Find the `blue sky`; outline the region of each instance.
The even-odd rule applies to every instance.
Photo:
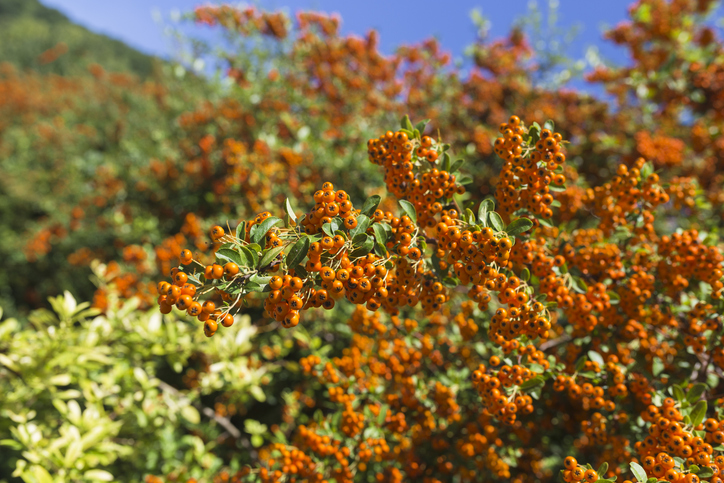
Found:
[[[515,20],[529,12],[529,0],[449,0],[445,2],[422,0],[367,0],[363,1],[337,0],[262,0],[253,3],[267,9],[285,8],[292,13],[302,10],[314,9],[339,13],[343,19],[342,32],[362,34],[372,28],[379,30],[382,51],[389,53],[398,45],[418,42],[433,35],[439,39],[444,49],[451,52],[454,58],[461,58],[465,47],[475,38],[475,28],[470,18],[471,11],[476,8],[490,21],[489,35],[494,38],[505,35]],[[119,2],[104,0],[40,0],[43,4],[58,9],[75,21],[93,30],[121,40],[142,51],[164,57],[172,55],[173,45],[164,34],[159,18],[168,23],[174,11],[185,12],[200,4],[213,2],[194,0],[126,0]],[[558,25],[566,31],[577,26],[581,29],[567,52],[572,58],[583,58],[587,47],[593,45],[598,47],[603,58],[622,63],[628,61],[625,52],[602,40],[603,26],[612,26],[627,18],[627,10],[632,0],[552,0],[558,3]],[[537,0],[538,8],[545,13],[551,0]]]
[[[470,12],[477,7],[491,23],[490,33],[494,37],[504,35],[515,20],[528,12],[528,0],[509,0],[505,2],[486,0],[449,0],[445,2],[422,0],[366,0],[362,2],[345,0],[263,0],[254,3],[268,9],[286,8],[293,13],[307,8],[341,13],[344,32],[361,34],[374,27],[380,31],[382,48],[387,51],[402,43],[414,43],[433,35],[440,39],[444,48],[458,57],[475,36],[475,29],[470,19]],[[91,29],[122,40],[144,52],[165,56],[170,53],[171,46],[165,38],[161,27],[154,19],[153,11],[160,13],[167,21],[174,10],[185,12],[200,4],[217,2],[194,0],[125,0],[121,2],[102,0],[40,0],[46,6],[57,8],[75,21]],[[572,53],[582,57],[586,45],[601,45],[602,25],[613,25],[625,18],[630,0],[608,0],[604,2],[592,0],[558,0],[560,26],[567,28],[579,24],[582,29]],[[540,9],[545,11],[549,0],[537,0]],[[604,54],[615,55],[615,49],[607,49]]]

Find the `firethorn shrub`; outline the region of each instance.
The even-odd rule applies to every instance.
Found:
[[[661,184],[668,174],[642,159],[620,165],[611,179],[587,191],[583,201],[592,215],[576,228],[554,224],[558,194],[566,191],[566,141],[551,122],[527,124],[515,115],[501,125],[493,147],[503,164],[492,196],[478,201],[465,188],[461,159],[456,161],[448,144],[425,134],[426,122],[413,125],[406,115],[399,129],[384,132],[366,143],[369,161],[383,171],[387,192],[398,200],[398,212],[381,209],[382,197],[375,195],[356,208],[345,191],[326,181],[319,187],[304,214],[297,215],[289,198],[277,216],[267,210],[230,228],[212,226],[213,256],[184,249],[170,279],[158,282],[160,312],[180,310],[197,319],[207,337],[229,330],[238,314],[261,302],[271,328],[299,330],[299,326],[315,326],[318,310],[334,310],[351,303],[347,345],[334,356],[318,348],[298,360],[305,375],[323,389],[313,420],[277,428],[254,462],[234,477],[244,481],[479,481],[480,475],[523,482],[560,478],[566,483],[627,481],[684,483],[719,482],[724,462],[724,419],[718,397],[724,360],[722,316],[724,309],[723,253],[718,235],[693,229],[668,231],[656,221],[670,216],[670,197]]]

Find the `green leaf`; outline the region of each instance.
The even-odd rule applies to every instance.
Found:
[[[646,483],[647,479],[647,475],[645,469],[635,462],[631,462],[630,465],[631,470],[636,478],[640,483]]]
[[[361,210],[361,214],[371,216],[378,207],[381,201],[381,197],[378,195],[373,195],[365,201]]]
[[[443,152],[441,156],[437,159],[440,160],[441,158],[441,170],[443,171],[450,172],[451,160],[449,153],[445,152]]]
[[[454,288],[458,286],[460,282],[457,278],[450,277],[446,277],[441,280],[441,283],[445,286],[449,288]]]
[[[274,261],[279,254],[287,247],[284,246],[280,246],[276,247],[270,248],[263,252],[262,257],[259,263],[259,267],[261,268],[265,267]]]
[[[519,386],[521,391],[528,391],[545,386],[545,379],[541,376],[536,376],[530,379],[529,379],[524,382]]]
[[[601,476],[605,475],[607,471],[609,466],[607,462],[605,462],[601,464],[598,469],[597,472],[598,475]]]
[[[375,237],[377,243],[385,245],[388,239],[388,234],[383,225],[383,223],[376,223],[372,225],[372,226]]]
[[[653,175],[654,169],[653,164],[650,162],[646,162],[642,168],[640,172],[641,178],[642,180],[646,180],[652,173]]]
[[[242,264],[240,266],[252,267],[256,267],[258,260],[258,256],[256,252],[252,250],[247,246],[240,246],[239,248],[242,260]]]
[[[493,201],[489,198],[482,201],[478,209],[478,220],[487,226],[487,213],[493,211],[495,206]]]
[[[387,249],[384,245],[379,243],[375,243],[374,248],[375,254],[376,254],[381,257],[387,257],[388,253]]]
[[[551,131],[551,132],[555,132],[555,124],[553,120],[548,120],[544,123],[543,128],[543,129],[547,129]]]
[[[423,133],[427,124],[430,122],[430,118],[419,122],[415,125],[415,129],[421,133]]]
[[[400,127],[405,130],[412,131],[415,129],[410,120],[409,116],[405,115],[401,120]]]
[[[245,266],[241,255],[237,251],[229,249],[225,249],[221,248],[216,253],[216,258],[224,263],[222,265],[231,261],[241,267]]]
[[[360,257],[368,254],[374,247],[375,243],[373,238],[364,233],[360,233],[352,239],[353,245],[353,249],[351,253],[351,257]]]
[[[549,190],[555,192],[565,192],[567,189],[568,188],[564,185],[558,185],[560,186],[553,185],[549,185]]]
[[[192,406],[188,405],[181,408],[181,415],[188,421],[193,424],[198,424],[200,421],[200,415],[197,409]]]
[[[474,181],[472,177],[467,175],[462,176],[456,180],[457,184],[464,185],[470,184]]]
[[[286,198],[285,207],[286,214],[290,217],[290,218],[296,225],[297,219],[297,217],[292,206],[291,205],[289,198]]]
[[[690,414],[692,427],[695,427],[702,423],[705,419],[707,408],[707,401],[701,400],[695,405]]]
[[[383,404],[380,409],[377,419],[377,424],[378,426],[382,426],[384,424],[389,407],[387,404]]]
[[[322,227],[322,231],[327,235],[331,237],[335,236],[335,232],[341,228],[343,224],[342,220],[338,217],[334,217],[329,223],[325,223]]]
[[[598,364],[600,368],[604,368],[605,364],[603,357],[597,352],[593,351],[588,351],[587,355],[590,360]]]
[[[517,235],[526,231],[533,227],[533,222],[526,218],[518,218],[512,222],[506,227],[505,231],[510,235]]]
[[[654,377],[655,377],[662,373],[664,369],[664,365],[663,361],[659,358],[658,357],[654,357],[652,363],[652,373]]]
[[[703,466],[700,470],[700,471],[696,473],[699,478],[702,479],[707,479],[714,475],[713,469],[708,466]]]
[[[370,220],[368,216],[362,214],[357,217],[357,226],[349,231],[350,237],[353,238],[358,234],[365,233],[368,228],[370,224]]]
[[[488,221],[490,226],[497,232],[504,231],[505,229],[505,225],[503,221],[501,216],[495,211],[490,211],[492,212],[488,212]]]
[[[476,221],[476,219],[475,215],[471,209],[467,208],[465,210],[465,220],[467,224],[471,225],[475,225]]]
[[[310,245],[310,240],[308,236],[304,236],[296,242],[292,246],[286,258],[286,263],[289,268],[293,268],[301,264],[308,252]]]
[[[695,383],[692,387],[686,394],[686,401],[693,403],[698,400],[701,396],[708,388],[707,384],[701,383]]]
[[[406,200],[399,200],[399,204],[407,216],[411,219],[413,223],[417,223],[417,216],[416,211],[414,205],[410,202]]]
[[[572,276],[570,278],[572,288],[577,292],[583,294],[587,293],[587,286],[583,280],[581,278]]]
[[[87,471],[83,474],[83,478],[88,480],[101,481],[114,481],[115,478],[114,475],[107,471],[99,469],[94,469]]]
[[[244,239],[246,234],[246,223],[247,222],[243,221],[237,225],[235,233],[236,237],[240,239]]]
[[[252,243],[260,243],[264,238],[269,230],[273,227],[278,225],[282,225],[285,223],[280,218],[274,217],[269,217],[259,224],[252,227],[250,237]]]
[[[526,282],[530,280],[530,274],[531,276],[529,269],[526,267],[525,266],[521,273],[521,279]]]
[[[449,169],[449,174],[453,174],[460,170],[460,169],[466,161],[463,159],[459,159],[454,162],[451,165]]]

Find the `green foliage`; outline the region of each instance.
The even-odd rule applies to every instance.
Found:
[[[137,481],[147,472],[170,472],[182,467],[194,468],[190,473],[198,477],[211,474],[222,465],[222,457],[238,445],[249,444],[247,436],[206,406],[209,396],[221,391],[237,405],[253,404],[256,399],[265,400],[261,386],[269,383],[274,364],[259,366],[252,351],[256,330],[251,326],[249,317],[239,317],[234,330],[205,341],[198,341],[198,327],[172,315],[163,316],[156,311],[142,312],[137,310],[138,300],[116,304],[103,316],[87,302],[78,303],[69,292],[50,300],[53,310],[41,309],[22,319],[7,318],[0,323],[0,430],[3,457],[0,461],[0,478],[11,473],[25,481]],[[200,353],[208,360],[208,370],[201,371],[196,387],[173,386],[161,379],[178,380]],[[214,441],[231,438],[232,444],[219,447]],[[100,276],[105,268],[97,265],[96,270]]]
[[[109,70],[120,72],[129,72],[145,78],[152,74],[155,62],[159,61],[132,48],[120,41],[95,33],[73,23],[59,11],[44,6],[37,0],[0,0],[0,62],[9,62],[23,69],[34,69],[40,72],[64,75],[72,75],[85,72],[89,65],[98,64]],[[57,46],[61,42],[67,47],[58,59],[51,62],[43,62],[40,58],[41,54]]]

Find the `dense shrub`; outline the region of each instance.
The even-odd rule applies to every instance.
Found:
[[[174,76],[170,68],[148,82],[91,67],[90,75],[59,77],[4,68],[0,84],[0,151],[7,197],[3,199],[4,298],[15,316],[68,287],[90,300],[93,288],[84,282],[92,259],[97,259],[93,309],[75,307],[70,295],[50,299],[56,315],[46,309],[3,322],[0,350],[1,418],[9,457],[0,470],[31,481],[91,479],[146,480],[269,481],[551,481],[719,482],[724,462],[721,404],[723,286],[721,105],[717,78],[724,59],[719,32],[707,21],[714,1],[642,0],[631,6],[631,19],[606,35],[633,53],[630,66],[598,66],[586,76],[616,97],[610,104],[560,86],[542,88],[536,83],[543,65],[519,28],[503,40],[478,39],[470,50],[474,67],[463,75],[433,40],[381,55],[374,30],[363,37],[339,34],[339,18],[307,11],[291,17],[254,8],[200,6],[188,18],[223,32],[228,43],[214,53],[224,77],[219,84]]]

